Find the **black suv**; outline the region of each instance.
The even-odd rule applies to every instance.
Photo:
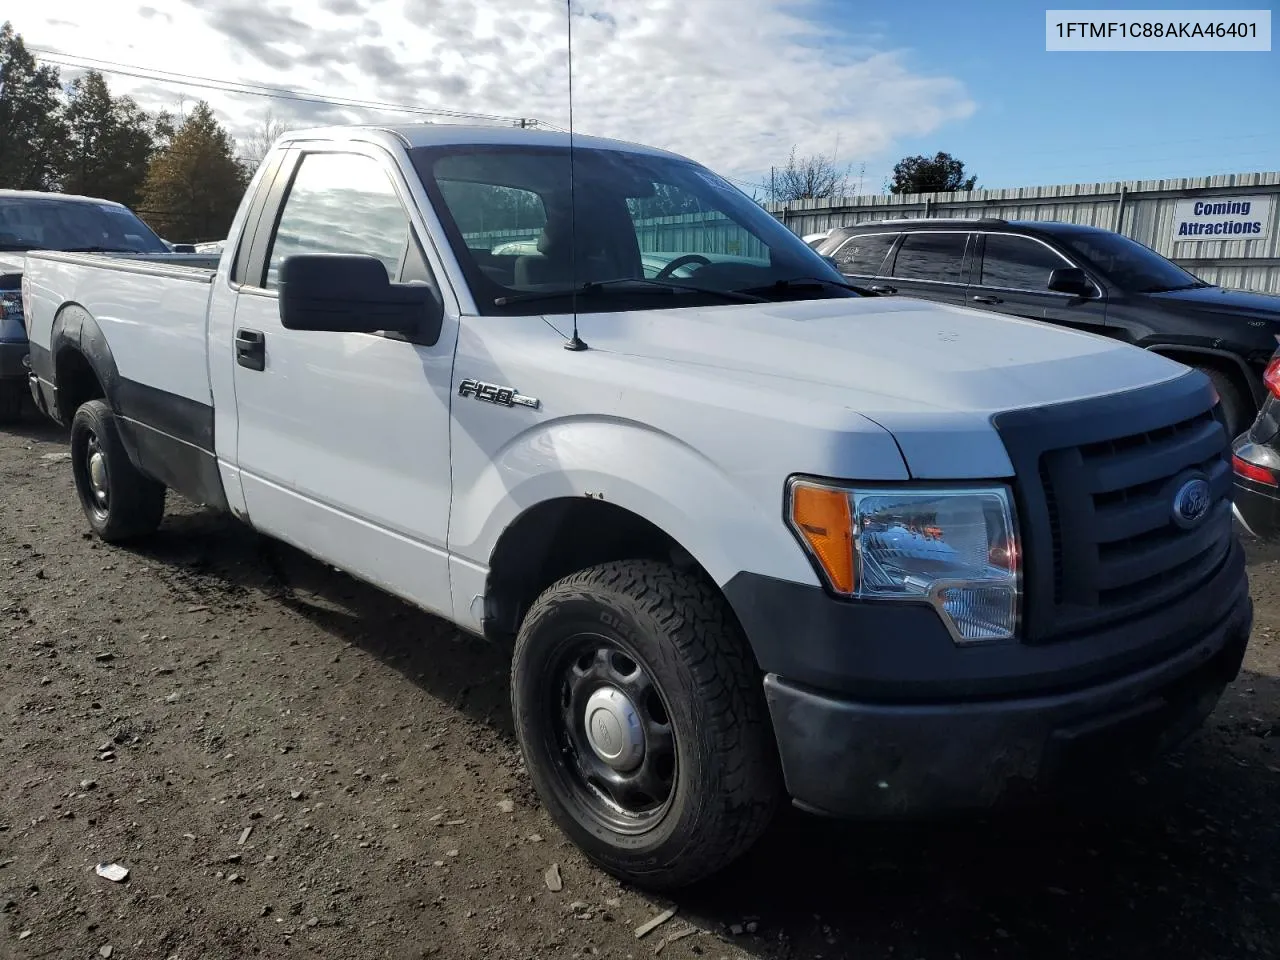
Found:
[[[1276,347],[1280,324],[1280,297],[1221,288],[1205,283],[1147,247],[1120,234],[1100,228],[1056,222],[929,218],[874,221],[835,229],[814,249],[832,260],[849,280],[882,294],[899,294],[995,311],[1094,332],[1158,352],[1204,371],[1215,382],[1232,437],[1247,429],[1267,394],[1261,376]]]

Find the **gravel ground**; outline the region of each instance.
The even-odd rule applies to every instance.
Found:
[[[1280,551],[1250,551],[1257,624],[1245,669],[1205,728],[1168,760],[1105,791],[997,820],[890,828],[834,824],[788,812],[762,845],[728,875],[665,902],[628,889],[588,865],[549,823],[532,794],[511,735],[503,657],[440,622],[291,550],[174,499],[162,532],[140,549],[114,549],[89,539],[72,490],[62,431],[31,419],[0,439],[0,957],[219,958],[317,956],[344,958],[668,957],[855,958],[1204,958],[1280,956],[1280,591]],[[677,915],[638,940],[635,928],[673,906]],[[120,884],[94,874],[100,861],[129,868]]]

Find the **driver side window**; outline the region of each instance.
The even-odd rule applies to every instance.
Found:
[[[392,282],[398,281],[406,258],[420,257],[409,219],[386,172],[375,159],[357,154],[315,153],[304,156],[289,189],[271,245],[264,287],[271,290],[277,286],[279,267],[289,255],[316,253],[365,254],[381,259]]]
[[[762,266],[769,266],[769,249],[749,232],[720,211],[704,205],[697,196],[676,185],[654,182],[652,195],[626,198],[627,207],[641,255],[643,275],[650,279],[674,261],[687,259],[684,265],[670,272],[671,278],[688,278],[706,261],[730,259],[735,261],[756,260]]]

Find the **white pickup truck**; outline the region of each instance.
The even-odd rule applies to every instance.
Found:
[[[1213,387],[1199,371],[1102,337],[914,299],[861,296],[807,246],[736,189],[695,162],[644,146],[537,131],[433,125],[296,131],[280,140],[249,186],[216,271],[73,254],[30,253],[23,275],[34,393],[39,406],[70,426],[73,476],[90,528],[110,543],[149,534],[161,524],[167,489],[220,510],[492,641],[513,644],[512,708],[535,789],[563,831],[609,871],[654,888],[686,884],[726,866],[762,833],[783,797],[812,812],[853,817],[902,817],[989,808],[1117,758],[1146,755],[1196,728],[1239,668],[1253,619],[1241,547],[1233,533],[1228,445]],[[643,260],[653,250],[670,259],[655,272]]]

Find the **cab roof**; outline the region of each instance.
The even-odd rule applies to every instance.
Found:
[[[444,146],[495,145],[569,147],[570,141],[569,133],[545,128],[524,128],[494,124],[477,125],[446,123],[419,123],[392,125],[347,125],[299,130],[286,133],[277,141],[278,145],[316,140],[338,141],[359,140],[393,140],[406,149]],[[687,159],[677,154],[640,144],[620,140],[575,134],[572,141],[575,147],[616,150],[682,159]]]

